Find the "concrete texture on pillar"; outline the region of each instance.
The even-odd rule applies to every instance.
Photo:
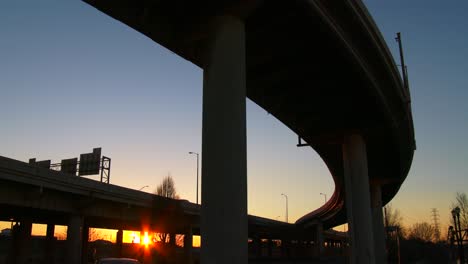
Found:
[[[345,138],[343,145],[343,161],[347,212],[351,243],[351,257],[350,259],[352,264],[364,264],[375,263],[374,239],[373,234],[373,224],[371,216],[371,209],[369,187],[366,145],[362,136],[354,134]]]
[[[81,243],[82,238],[81,229],[83,222],[82,217],[78,216],[70,216],[69,222],[67,230],[67,258],[68,264],[81,264]]]
[[[236,18],[227,16],[219,18],[216,22],[216,29],[213,33],[210,49],[207,53],[204,69],[203,100],[202,158],[202,194],[201,227],[201,262],[205,264],[228,263],[248,263],[247,210],[246,129],[246,116],[245,31],[243,22]]]
[[[385,236],[384,222],[382,208],[382,202],[381,187],[379,183],[375,183],[371,185],[370,194],[371,192],[372,221],[373,219],[373,232],[374,236],[375,250],[376,263],[383,264],[387,263],[386,249]]]

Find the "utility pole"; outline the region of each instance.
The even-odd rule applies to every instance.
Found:
[[[288,196],[285,194],[282,193],[280,194],[286,198],[286,212],[285,219],[288,224]]]
[[[435,242],[439,242],[440,240],[440,235],[439,220],[439,216],[438,209],[434,208],[431,209],[433,223],[434,229],[434,238]]]
[[[408,99],[408,101],[410,97],[409,88],[407,68],[405,64],[404,58],[402,41],[400,32],[399,32],[395,35],[397,35],[395,39],[398,43],[399,47],[400,58],[402,73],[403,84],[407,94]]]

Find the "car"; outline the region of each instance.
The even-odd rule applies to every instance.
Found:
[[[129,258],[102,258],[96,263],[99,264],[141,264],[138,260]]]

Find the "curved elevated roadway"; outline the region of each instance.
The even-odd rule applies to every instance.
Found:
[[[345,196],[352,195],[350,190],[346,195],[346,169],[351,163],[350,174],[354,172],[353,160],[347,163],[348,156],[364,151],[364,165],[371,189],[376,185],[379,191],[371,192],[372,201],[378,195],[377,204],[380,208],[394,197],[407,175],[411,165],[415,144],[409,90],[404,86],[397,67],[377,27],[363,4],[360,0],[331,1],[327,0],[259,0],[197,1],[175,0],[169,1],[83,0],[91,5],[140,32],[166,48],[206,70],[210,62],[214,28],[218,27],[218,17],[230,16],[242,21],[244,28],[246,96],[270,113],[292,130],[320,155],[328,167],[335,182],[335,193],[325,205],[299,219],[295,224],[307,227],[319,222],[328,228],[350,221],[345,204]],[[354,145],[350,141],[357,142],[357,153]],[[357,244],[366,242],[357,238]],[[356,202],[369,200],[358,198]],[[353,214],[359,214],[360,206]]]

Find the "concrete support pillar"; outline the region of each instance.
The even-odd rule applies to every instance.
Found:
[[[316,228],[316,233],[315,242],[317,255],[321,257],[324,252],[324,235],[323,224],[321,223],[317,223]]]
[[[16,263],[21,264],[30,262],[29,260],[31,257],[31,241],[32,221],[30,220],[22,220],[20,223],[18,233],[17,241],[16,245],[18,248],[16,259]]]
[[[123,239],[123,231],[124,230],[120,229],[117,231],[116,238],[116,245],[117,255],[118,257],[122,257]]]
[[[343,145],[343,160],[346,200],[347,215],[350,235],[351,251],[351,255],[350,260],[351,264],[366,264],[375,263],[375,257],[373,231],[373,224],[371,216],[371,209],[369,187],[369,182],[367,160],[366,146],[364,140],[361,135],[354,134],[345,138]]]
[[[253,254],[256,258],[260,258],[262,255],[262,243],[260,238],[258,237],[254,237],[252,240]]]
[[[203,107],[202,148],[202,184],[201,239],[202,243],[201,254],[201,262],[205,264],[224,263],[248,263],[247,202],[246,133],[246,95],[245,34],[244,23],[236,17],[225,16],[218,19],[215,24],[217,28],[213,32],[210,48],[207,52],[204,68]]]
[[[267,243],[268,257],[270,257],[270,259],[273,255],[273,243],[272,239],[268,239]]]
[[[174,233],[170,233],[169,236],[169,245],[173,247],[176,245],[176,234]]]
[[[51,264],[55,263],[55,240],[54,236],[55,230],[55,225],[50,223],[48,225],[47,223],[46,238],[45,258],[45,263],[51,263]]]
[[[83,219],[79,216],[74,215],[70,217],[67,230],[67,256],[68,264],[80,264],[82,258],[81,243],[82,237],[81,228],[83,223]]]
[[[191,227],[189,227],[184,235],[184,251],[186,262],[184,263],[191,264],[193,263],[192,255],[193,247],[193,232]]]
[[[88,262],[88,254],[89,230],[89,226],[84,222],[83,224],[82,231],[81,248],[82,264],[87,264]]]
[[[8,254],[6,262],[8,264],[16,264],[17,262],[17,257],[20,249],[19,245],[20,227],[19,223],[17,222],[13,225],[12,226],[12,241]]]
[[[281,251],[281,255],[283,258],[287,258],[288,256],[288,245],[289,247],[287,239],[283,238],[282,240],[281,238],[281,248],[280,246]]]
[[[371,202],[372,212],[373,228],[375,251],[376,263],[383,263],[383,264],[387,263],[386,249],[385,236],[384,222],[382,209],[382,205],[381,188],[380,184],[375,183],[371,185],[370,194],[371,192]]]

